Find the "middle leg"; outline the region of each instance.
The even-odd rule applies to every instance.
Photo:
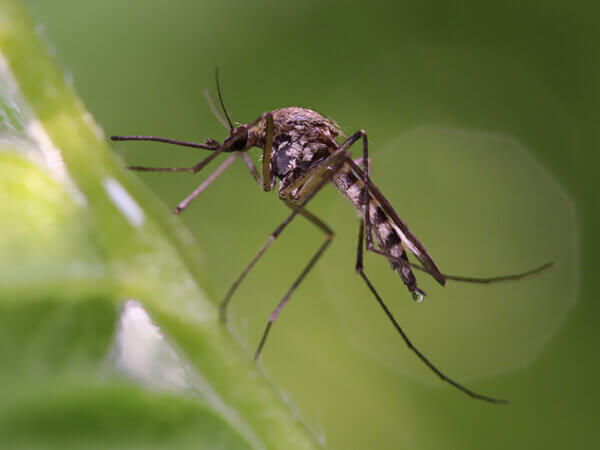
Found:
[[[236,159],[237,155],[231,155],[214,171],[189,195],[174,208],[173,212],[176,214],[180,214],[183,210],[187,208],[192,201],[201,193],[219,176],[232,164],[235,159]]]
[[[299,213],[308,220],[325,234],[325,240],[297,278],[277,306],[270,315],[258,347],[253,358],[257,360],[260,355],[272,325],[275,321],[283,308],[304,278],[320,258],[331,243],[334,236],[333,230],[322,221],[307,210],[303,209]],[[293,206],[288,204],[289,207],[293,208]]]
[[[296,216],[302,212],[305,206],[331,179],[333,175],[340,169],[344,162],[344,159],[336,160],[329,173],[322,177],[318,184],[314,186],[311,192],[307,193],[300,203],[294,206],[292,212],[271,234],[267,241],[230,287],[220,304],[220,312],[221,320],[226,321],[226,309],[233,295],[239,286],[254,266],[274,241],[283,231],[287,226]],[[342,156],[343,152],[338,155],[335,154],[331,156]]]

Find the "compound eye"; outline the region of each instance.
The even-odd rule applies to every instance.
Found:
[[[233,143],[231,148],[234,150],[238,151],[243,150],[246,146],[247,141],[248,137],[248,133],[246,132]]]

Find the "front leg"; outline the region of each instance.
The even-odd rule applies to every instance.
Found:
[[[247,129],[250,129],[264,120],[266,122],[265,129],[262,162],[262,179],[257,170],[255,165],[249,156],[245,153],[241,153],[240,155],[251,174],[259,186],[266,192],[272,190],[274,183],[274,176],[271,170],[272,151],[274,134],[274,123],[272,111],[269,111],[264,113],[255,120],[246,126]]]
[[[263,184],[263,182],[259,173],[258,172],[254,163],[247,153],[242,153],[238,155],[243,161],[248,169],[251,175],[258,185],[258,186],[262,188]]]
[[[263,152],[263,191],[269,191],[273,188],[274,182],[274,178],[271,169],[272,152],[274,132],[274,124],[272,112],[267,112],[265,115],[266,122],[265,141]]]

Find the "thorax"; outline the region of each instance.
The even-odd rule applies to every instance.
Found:
[[[336,140],[337,136],[341,134],[336,124],[332,121],[309,109],[292,107],[279,109],[273,112],[274,130],[271,169],[273,176],[281,180],[280,185],[280,190],[306,173],[314,166],[331,154],[339,145]]]

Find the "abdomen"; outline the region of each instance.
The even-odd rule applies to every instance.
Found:
[[[369,220],[376,242],[380,249],[396,258],[408,261],[407,255],[401,243],[401,239],[399,235],[393,227],[393,221],[389,218],[381,207],[378,201],[368,192],[367,197]],[[365,200],[362,192],[364,185],[363,181],[356,176],[349,165],[345,164],[339,172],[333,176],[333,183],[338,189],[350,202],[354,207],[360,218],[364,219],[365,205]],[[401,277],[410,292],[414,292],[417,288],[416,280],[410,268],[394,259],[388,258],[390,265]]]

